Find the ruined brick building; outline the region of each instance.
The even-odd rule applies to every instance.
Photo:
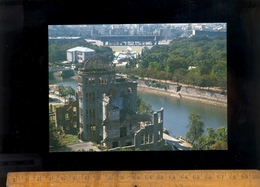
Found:
[[[163,144],[163,109],[154,113],[153,115],[139,115],[136,113],[137,83],[121,77],[116,77],[114,66],[105,57],[99,56],[93,56],[86,60],[78,72],[78,89],[76,93],[76,99],[78,103],[79,125],[80,133],[79,138],[85,141],[91,141],[101,143],[109,149],[112,148],[128,146],[129,147],[151,149],[156,149]]]
[[[67,103],[65,104],[58,103],[53,103],[49,105],[49,123],[55,123],[56,128],[57,127],[60,127],[66,132],[72,131],[78,128],[79,121],[78,112],[77,114],[78,109],[78,105],[77,101],[76,101],[71,98],[69,98]]]

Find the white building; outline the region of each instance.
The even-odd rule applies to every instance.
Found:
[[[67,61],[69,61],[75,63],[81,63],[88,58],[95,55],[95,51],[89,48],[83,47],[74,47],[76,48],[72,48],[68,50],[67,51]]]
[[[113,64],[117,65],[115,66],[120,66],[125,67],[128,63],[130,59],[134,59],[137,58],[138,53],[136,51],[132,51],[132,48],[128,46],[126,51],[116,52],[115,54],[115,58],[113,62]]]

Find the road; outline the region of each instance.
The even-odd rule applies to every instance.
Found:
[[[192,148],[191,144],[190,144],[184,140],[180,138],[177,139],[170,136],[164,133],[163,134],[163,138],[168,144],[172,146],[173,150],[176,150],[177,147],[177,150],[190,150],[191,146]]]
[[[102,151],[100,150],[95,146],[94,146],[92,142],[82,142],[80,143],[79,143],[58,148],[50,150],[50,152],[81,152],[90,151],[98,152]]]

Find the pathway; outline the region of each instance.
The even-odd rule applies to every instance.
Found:
[[[184,140],[180,138],[177,139],[172,137],[173,136],[166,135],[168,134],[163,133],[163,138],[168,144],[172,146],[173,150],[190,150],[191,146],[192,148],[191,144],[190,144]]]

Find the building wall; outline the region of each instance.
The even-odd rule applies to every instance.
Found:
[[[75,62],[75,52],[73,52],[67,51],[67,61],[71,62]]]
[[[133,141],[133,144],[131,145],[126,144],[125,142],[130,140],[126,139],[131,137],[122,138],[118,140],[120,142],[117,147],[113,147],[113,145],[111,142],[114,140],[108,140],[110,141],[107,146],[109,150],[117,150],[123,147],[128,149],[135,150],[137,149],[142,150],[158,150],[162,149],[165,143],[164,139],[163,138],[163,109],[161,109],[153,114],[153,118],[152,121],[142,122],[141,123],[134,132],[134,136],[132,136],[131,141]],[[135,122],[138,123],[138,121]]]
[[[62,104],[58,103],[60,104],[54,103],[53,104],[49,104],[49,123],[55,123],[57,127],[56,120],[56,115],[55,114],[56,108],[58,108],[62,106]]]
[[[88,58],[95,55],[95,51],[86,51],[72,50],[68,51],[67,49],[67,61],[73,62],[73,63],[77,62],[81,63],[87,59]]]
[[[79,86],[78,90],[79,104],[79,110],[81,111],[80,120],[81,125],[83,128],[82,140],[89,141],[100,142],[103,138],[102,115],[103,106],[102,105],[102,101],[104,93],[109,92],[110,83],[112,78],[110,73],[98,73],[100,74],[92,73],[79,73]]]
[[[142,128],[135,133],[135,137],[134,143],[136,148],[141,148],[154,146],[152,147],[157,148],[162,141],[163,143],[163,109],[161,109],[153,114],[153,120],[151,124],[144,125]]]
[[[113,122],[113,126],[108,126],[104,129],[102,125],[103,121],[108,120],[112,121],[119,120],[118,116],[120,115],[119,110],[124,109],[128,109],[134,112],[136,111],[136,105],[137,83],[125,82],[117,82],[115,78],[115,73],[108,72],[98,73],[83,72],[79,74],[79,85],[77,93],[78,93],[79,103],[80,117],[79,121],[84,130],[82,134],[82,139],[86,141],[92,141],[99,142],[107,136],[116,141],[116,138],[118,138],[118,144],[126,144],[121,142],[120,141],[120,123]],[[106,104],[111,102],[112,106],[118,107],[118,110],[114,110],[110,108]],[[91,125],[95,125],[95,133],[90,127]],[[114,142],[109,142],[110,147]],[[133,139],[125,141],[133,142]],[[105,134],[104,130],[108,131]],[[90,116],[90,111],[92,113]]]
[[[75,101],[69,100],[71,101],[67,104],[62,106],[56,107],[55,107],[52,105],[50,105],[55,115],[55,123],[57,127],[62,127],[65,132],[68,131],[75,129],[75,130],[79,128],[78,114],[78,110],[77,101]],[[52,118],[53,120],[53,115]]]

